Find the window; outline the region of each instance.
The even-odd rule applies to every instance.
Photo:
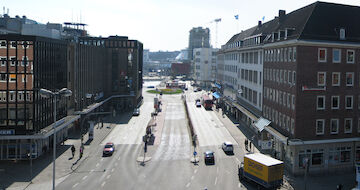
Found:
[[[332,96],[331,99],[331,108],[334,109],[339,109],[339,96]]]
[[[16,80],[16,74],[10,74],[10,79],[9,77],[10,82],[15,82]]]
[[[317,76],[318,82],[317,81],[318,85],[319,86],[325,86],[326,84],[326,72],[318,72],[318,78]]]
[[[325,108],[325,96],[317,96],[317,110],[324,110]]]
[[[324,48],[319,48],[318,51],[318,62],[326,62],[327,60],[326,59],[327,55],[327,51],[326,50],[328,49]]]
[[[27,75],[24,75],[23,73],[22,78],[22,82],[27,82]]]
[[[296,81],[296,71],[293,71],[293,85],[295,85]]]
[[[292,106],[291,107],[293,111],[295,108],[295,95],[292,95]]]
[[[15,56],[11,56],[10,58],[11,62],[10,60],[10,66],[15,66],[16,64],[16,57]]]
[[[0,48],[6,48],[7,47],[6,40],[0,40]]]
[[[297,53],[296,52],[296,47],[294,47],[293,50],[293,62],[297,61],[296,60]]]
[[[292,49],[290,46],[288,53],[288,61],[291,62],[292,60],[293,52],[292,54]]]
[[[353,96],[345,96],[345,108],[348,109],[353,109]]]
[[[28,57],[26,56],[27,57],[23,56],[22,59],[21,65],[23,66],[27,66],[28,64]]]
[[[7,60],[5,56],[0,56],[0,58],[1,64],[0,62],[1,66],[6,66],[6,64]]]
[[[331,119],[330,122],[330,133],[333,134],[338,134],[339,123],[339,119]]]
[[[288,72],[288,83],[291,84],[292,84],[292,76],[291,78],[292,74],[291,73],[293,72],[289,71]]]
[[[353,50],[347,50],[347,63],[354,63],[355,51]]]
[[[7,78],[7,74],[3,73],[0,73],[0,81],[2,82],[6,82]]]
[[[325,120],[323,119],[317,119],[316,122],[316,135],[323,135],[324,133]]]
[[[344,133],[352,133],[352,118],[345,118],[344,121]]]
[[[341,50],[339,49],[333,49],[333,63],[340,63],[341,61]]]
[[[17,43],[14,41],[9,42],[11,43],[11,48],[16,48],[17,47]]]
[[[340,86],[340,72],[333,72],[332,75],[332,86]]]
[[[336,164],[341,163],[350,162],[351,154],[351,147],[338,147],[336,148],[330,148],[329,151],[329,164]]]
[[[354,77],[354,73],[352,72],[346,72],[346,86],[353,86]]]
[[[9,94],[9,100],[11,101],[15,101],[15,92],[14,91],[10,91]]]
[[[305,150],[300,150],[299,153],[299,166],[300,168],[304,168],[305,167],[304,163],[305,165],[305,161],[306,159],[310,161],[311,154],[311,150],[307,149],[309,150],[303,151]]]

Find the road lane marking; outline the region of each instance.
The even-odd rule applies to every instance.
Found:
[[[89,176],[85,176],[81,179],[84,180]]]
[[[194,178],[194,176],[192,176],[191,179],[192,181]]]
[[[97,163],[96,166],[97,167],[101,164]]]
[[[217,178],[216,176],[214,185],[218,184],[217,183]]]
[[[187,183],[186,187],[187,189],[190,185],[190,183]]]
[[[109,175],[105,178],[109,179],[111,176],[112,175]]]
[[[104,186],[106,182],[105,181],[101,184],[102,188]]]
[[[118,159],[118,162],[121,158],[120,156]]]
[[[90,173],[94,172],[94,170],[93,168],[90,172]]]
[[[101,161],[105,160],[103,159],[105,158],[101,158]]]
[[[113,172],[114,172],[114,168],[110,171]]]
[[[238,184],[238,188],[242,187],[241,186],[240,181]]]
[[[71,187],[74,188],[78,185],[80,184],[78,183],[75,184]]]
[[[196,169],[195,168],[194,174],[196,174],[198,170]]]

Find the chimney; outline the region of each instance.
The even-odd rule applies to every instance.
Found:
[[[284,11],[286,10],[279,10],[279,15],[278,15],[280,23],[281,22],[284,20],[286,12]]]
[[[261,27],[262,23],[262,21],[258,21],[258,27]]]

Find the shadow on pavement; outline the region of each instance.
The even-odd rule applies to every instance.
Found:
[[[47,167],[52,164],[53,158],[53,152],[51,148],[48,152],[36,159],[32,160],[32,177],[30,178],[31,173],[30,170],[31,169],[29,160],[13,161],[0,161],[0,189],[6,189],[16,182],[30,182],[40,173]],[[72,147],[69,145],[58,145],[57,150],[56,148],[57,157],[61,156]],[[69,155],[71,156],[71,151],[69,151]]]

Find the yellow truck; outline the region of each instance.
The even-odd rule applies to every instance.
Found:
[[[266,188],[273,188],[277,187],[281,185],[283,180],[283,173],[284,169],[283,162],[266,155],[259,153],[254,153],[250,154],[246,154],[244,157],[244,162],[239,165],[238,170],[239,179],[242,180],[244,179],[252,181]]]

